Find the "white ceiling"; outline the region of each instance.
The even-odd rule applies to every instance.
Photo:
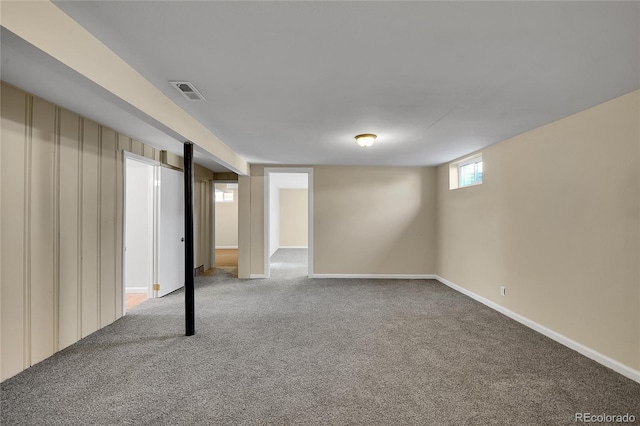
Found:
[[[252,163],[305,164],[437,165],[499,141],[640,88],[640,3],[636,2],[294,2],[244,2],[55,1],[57,5],[231,147]],[[5,72],[5,35],[2,39],[2,76],[24,74],[20,86],[28,90],[35,80],[47,81],[46,70],[20,73],[26,63]],[[167,83],[171,80],[188,80],[195,84],[208,102],[188,102]],[[107,94],[83,101],[81,113],[99,121]],[[376,144],[366,149],[358,147],[352,137],[366,131],[378,134]],[[135,117],[135,111],[119,112],[135,118],[141,132],[154,139],[144,117]],[[64,75],[64,79],[78,90],[87,85],[79,75]],[[114,128],[134,136],[135,123]]]
[[[139,112],[98,85],[90,81],[20,38],[4,28],[0,29],[1,46],[0,51],[0,77],[4,81],[79,114],[155,147],[179,155],[184,154],[180,136],[173,134],[166,128],[156,128],[157,123],[147,117],[141,116]],[[194,152],[194,161],[217,172],[227,172],[227,168],[217,163],[209,154],[198,148]]]

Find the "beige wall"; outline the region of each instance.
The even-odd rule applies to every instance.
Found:
[[[438,201],[437,273],[446,279],[636,370],[640,369],[640,224],[640,133],[639,91],[632,93],[492,146],[483,150],[484,174],[482,185],[454,190],[448,190],[448,165],[438,167]],[[506,297],[499,295],[499,286],[507,286]]]
[[[364,167],[342,166],[313,166],[314,228],[314,274],[435,274],[435,189],[436,177],[435,168],[417,167]],[[250,261],[250,269],[244,273],[256,275],[264,274],[264,165],[251,165],[251,176],[241,182],[240,191],[248,187],[250,194],[248,202],[249,215],[241,211],[240,227],[250,230],[249,249],[240,247],[239,262]],[[239,275],[243,279],[249,276]]]
[[[314,167],[314,274],[435,274],[435,228],[436,174],[434,168],[416,167]]]
[[[279,219],[280,223],[279,244],[282,247],[307,247],[308,243],[308,189],[279,189]]]
[[[247,227],[250,231],[250,249],[249,258],[251,275],[260,275],[265,273],[264,256],[264,166],[258,165],[250,165],[249,187],[250,195],[250,225]],[[239,253],[239,273],[240,271],[240,263],[241,259]],[[238,190],[243,191],[242,185]],[[243,225],[239,222],[239,227]],[[245,217],[241,215],[240,219]]]
[[[215,247],[238,248],[238,190],[234,189],[234,202],[216,202],[215,205],[216,212],[215,213]],[[225,186],[227,184],[221,184]]]
[[[251,211],[252,207],[251,198],[251,187],[252,185],[250,176],[238,176],[238,183],[239,186],[238,191],[238,277],[242,279],[250,278],[251,271],[252,237],[251,227],[252,217]]]
[[[1,322],[0,381],[10,377],[62,349],[122,316],[123,150],[158,160],[161,154],[153,148],[3,83],[1,89],[1,123],[0,170],[1,182],[0,213],[1,217],[0,284]],[[195,187],[197,264],[209,265],[210,229],[206,223],[207,208],[211,183],[198,180]]]

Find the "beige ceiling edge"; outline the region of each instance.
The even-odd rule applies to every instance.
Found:
[[[230,148],[199,122],[176,104],[129,65],[86,30],[57,7],[49,1],[22,2],[18,1],[1,1],[0,24],[7,29],[44,52],[105,89],[150,117],[207,151],[225,166],[242,175],[249,175],[249,167],[246,160]]]

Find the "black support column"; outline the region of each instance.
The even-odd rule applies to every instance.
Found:
[[[186,329],[186,336],[191,336],[195,334],[195,308],[194,285],[194,233],[193,192],[194,181],[193,172],[193,144],[187,141],[184,145],[184,176],[185,228],[185,307]]]

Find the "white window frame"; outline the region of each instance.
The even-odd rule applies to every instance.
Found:
[[[215,202],[218,203],[233,203],[234,201],[234,193],[232,192],[227,192],[219,190],[214,191],[215,197]],[[226,199],[226,194],[230,194],[231,195],[231,199]],[[222,194],[222,199],[219,200],[217,194]]]
[[[451,190],[456,189],[471,187],[483,184],[482,180],[466,185],[461,185],[460,177],[462,168],[470,164],[483,163],[483,180],[484,178],[484,164],[483,160],[482,153],[478,153],[454,162],[450,163],[450,171],[449,175],[450,179],[449,185]]]

